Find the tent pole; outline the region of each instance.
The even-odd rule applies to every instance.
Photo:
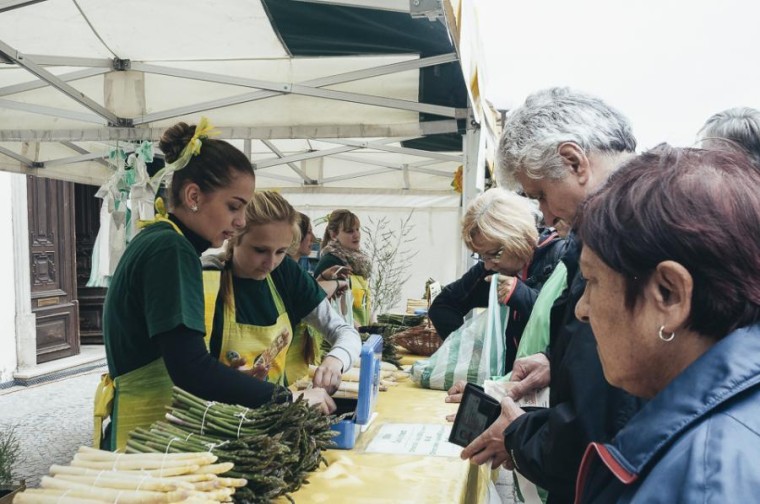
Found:
[[[470,114],[468,120],[463,146],[463,157],[464,157],[462,182],[463,186],[462,199],[462,215],[471,201],[485,190],[485,173],[482,168],[485,136],[481,134],[480,125],[474,120],[474,116]],[[462,253],[458,266],[457,276],[459,277],[474,264],[467,249],[462,241],[461,249]]]

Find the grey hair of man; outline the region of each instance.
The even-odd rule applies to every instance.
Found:
[[[498,147],[497,180],[501,186],[516,189],[520,187],[515,175],[522,174],[534,179],[563,179],[567,174],[567,170],[558,151],[559,145],[570,142],[575,144],[587,154],[614,154],[626,152],[635,153],[636,142],[630,123],[624,115],[598,98],[569,88],[554,87],[536,92],[527,97],[525,103],[507,114]]]
[[[719,112],[711,116],[697,134],[698,141],[702,143],[703,147],[716,149],[727,148],[740,151],[748,156],[754,165],[760,168],[760,110],[748,107],[736,107]]]

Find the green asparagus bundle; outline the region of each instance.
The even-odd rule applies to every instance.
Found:
[[[426,315],[395,314],[388,313],[378,315],[377,319],[379,323],[399,326],[403,326],[404,328],[416,326],[423,324],[425,321]]]
[[[227,477],[248,479],[248,486],[238,489],[233,498],[237,503],[266,503],[283,494],[292,501],[287,494],[296,491],[304,484],[308,473],[317,469],[324,460],[321,451],[331,446],[335,432],[329,429],[337,418],[322,415],[301,398],[291,403],[271,403],[253,410],[240,406],[208,402],[175,387],[172,404],[166,416],[167,421],[156,422],[148,429],[138,428],[131,432],[127,447],[127,453],[163,453],[208,451],[218,457],[217,470]]]
[[[395,346],[391,341],[390,337],[399,330],[405,329],[400,326],[393,326],[385,324],[375,324],[368,326],[363,326],[358,329],[363,342],[367,340],[371,334],[379,334],[383,338],[382,361],[392,364],[397,368],[401,369],[400,357]]]

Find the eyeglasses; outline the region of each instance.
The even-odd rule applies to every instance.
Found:
[[[501,258],[504,252],[505,248],[506,247],[502,246],[493,254],[485,253],[484,254],[472,253],[470,257],[477,261],[484,262],[489,261],[494,262],[498,262]]]

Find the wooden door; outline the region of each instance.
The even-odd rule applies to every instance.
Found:
[[[27,176],[29,223],[32,311],[36,316],[37,364],[79,354],[78,309],[76,295],[75,262],[74,195],[74,183]]]
[[[103,344],[102,321],[103,307],[107,289],[100,287],[87,287],[92,268],[92,260],[94,245],[100,226],[100,208],[102,199],[94,197],[99,187],[80,184],[75,184],[76,269],[77,297],[79,304],[79,312],[80,344]]]

